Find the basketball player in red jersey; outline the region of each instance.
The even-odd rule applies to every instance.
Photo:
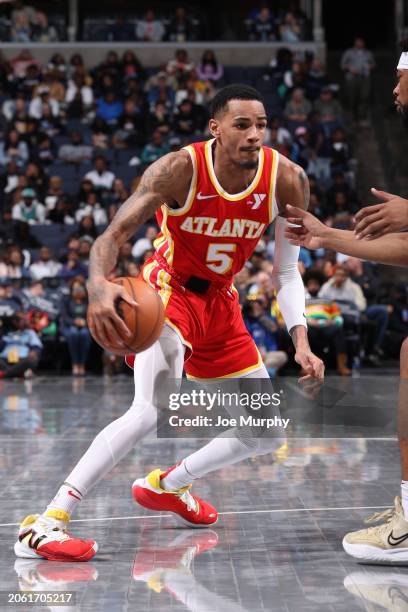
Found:
[[[130,409],[100,432],[43,513],[27,517],[21,525],[15,551],[17,556],[81,562],[93,557],[97,549],[96,542],[79,540],[67,534],[66,529],[71,513],[84,496],[105,475],[147,434],[156,427],[157,392],[164,380],[181,378],[183,369],[192,377],[206,379],[232,377],[269,378],[257,349],[244,325],[232,279],[250,256],[267,226],[276,219],[275,236],[274,278],[279,305],[296,349],[295,359],[306,373],[304,379],[323,379],[324,365],[310,350],[304,313],[304,288],[297,266],[299,248],[289,244],[284,235],[287,223],[284,217],[285,203],[291,202],[303,209],[307,208],[309,197],[308,180],[303,170],[273,150],[262,146],[267,120],[261,95],[254,89],[243,84],[224,87],[214,98],[209,126],[213,138],[207,142],[196,143],[162,158],[150,166],[143,176],[136,192],[125,202],[108,228],[94,243],[90,263],[88,318],[91,332],[101,344],[109,344],[109,338],[117,336],[117,329],[126,334],[128,330],[116,312],[115,303],[118,297],[138,307],[122,288],[108,281],[107,276],[114,267],[120,246],[132,237],[139,227],[156,212],[162,230],[155,243],[156,252],[143,268],[143,278],[159,292],[166,310],[166,323],[159,339],[152,347],[137,355],[134,366],[135,396]],[[133,484],[132,491],[136,501],[148,508],[173,512],[189,525],[198,527],[213,525],[218,517],[216,508],[189,492],[192,481],[206,474],[254,455],[273,452],[283,441],[275,439],[245,439],[238,435],[234,438],[217,437],[166,471],[156,470]]]

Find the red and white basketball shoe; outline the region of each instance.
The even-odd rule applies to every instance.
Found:
[[[163,471],[156,469],[149,473],[145,478],[135,480],[132,486],[132,494],[134,499],[142,506],[152,510],[174,512],[182,522],[191,527],[204,528],[215,524],[218,519],[218,513],[216,509],[207,502],[189,492],[191,485],[182,488],[176,491],[168,491],[162,488],[160,482],[167,474],[171,470]]]
[[[28,558],[44,558],[53,561],[77,562],[88,561],[96,554],[98,547],[96,541],[86,541],[71,537],[66,530],[69,515],[65,512],[61,511],[48,511],[47,516],[33,515],[27,516],[20,525],[18,539],[14,546],[14,550],[17,557]]]

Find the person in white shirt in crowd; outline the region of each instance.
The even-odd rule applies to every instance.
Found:
[[[148,226],[146,229],[145,235],[137,240],[133,246],[132,251],[132,256],[137,260],[142,257],[145,251],[153,248],[153,242],[157,236],[158,232],[157,228],[154,226]]]
[[[22,192],[22,200],[16,203],[12,208],[12,219],[17,220],[24,221],[30,224],[43,224],[45,221],[45,214],[46,210],[44,205],[37,201],[35,192],[31,187],[26,187]]]
[[[96,156],[94,159],[94,169],[86,174],[84,178],[90,180],[96,189],[102,189],[111,190],[113,183],[115,179],[115,175],[107,169],[107,162],[103,156]]]
[[[155,15],[153,9],[148,9],[145,13],[143,20],[138,21],[136,28],[136,35],[137,39],[141,41],[152,42],[158,42],[162,40],[164,36],[165,32],[165,28],[161,22],[155,19]]]
[[[93,218],[95,225],[106,225],[108,220],[106,212],[98,200],[98,195],[94,192],[90,192],[87,196],[85,204],[82,204],[75,214],[75,219],[78,224],[83,218],[83,217],[90,216]]]
[[[326,282],[319,291],[319,297],[329,299],[335,301],[340,300],[352,302],[358,309],[361,313],[365,310],[367,305],[366,299],[360,286],[360,285],[349,278],[349,270],[343,265],[337,267],[333,277]]]
[[[40,120],[43,116],[43,107],[48,104],[51,110],[53,117],[58,117],[60,112],[60,106],[57,100],[51,97],[49,88],[46,86],[42,86],[38,88],[37,93],[38,95],[31,100],[29,107],[29,115],[35,119]]]
[[[29,269],[31,277],[35,280],[41,280],[44,278],[51,278],[57,276],[58,273],[62,266],[54,257],[52,252],[50,248],[46,246],[42,246],[40,250],[39,255],[39,260],[32,264]]]

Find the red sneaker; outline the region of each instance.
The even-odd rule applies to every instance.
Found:
[[[191,485],[183,488],[177,491],[167,491],[161,487],[160,482],[162,476],[168,472],[157,469],[149,473],[145,478],[136,480],[132,486],[132,493],[135,501],[144,507],[153,510],[174,512],[181,520],[181,521],[191,527],[207,527],[216,523],[218,519],[218,513],[216,509],[205,501],[194,495],[189,492]]]
[[[66,515],[68,519],[64,520],[59,519],[48,516],[31,515],[26,517],[20,526],[18,539],[14,546],[14,550],[17,557],[28,558],[44,558],[53,561],[63,561],[68,562],[77,561],[88,561],[96,554],[98,547],[96,541],[86,541],[71,537],[66,530],[67,521],[69,519],[69,515],[55,511],[57,513]]]

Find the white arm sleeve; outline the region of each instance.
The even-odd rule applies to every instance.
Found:
[[[305,314],[305,296],[304,285],[297,265],[300,248],[290,244],[284,235],[284,231],[287,225],[287,220],[281,216],[277,216],[275,226],[275,246],[273,268],[273,272],[272,276],[277,294],[277,301],[289,332],[295,325],[302,325],[307,328],[307,324]]]

